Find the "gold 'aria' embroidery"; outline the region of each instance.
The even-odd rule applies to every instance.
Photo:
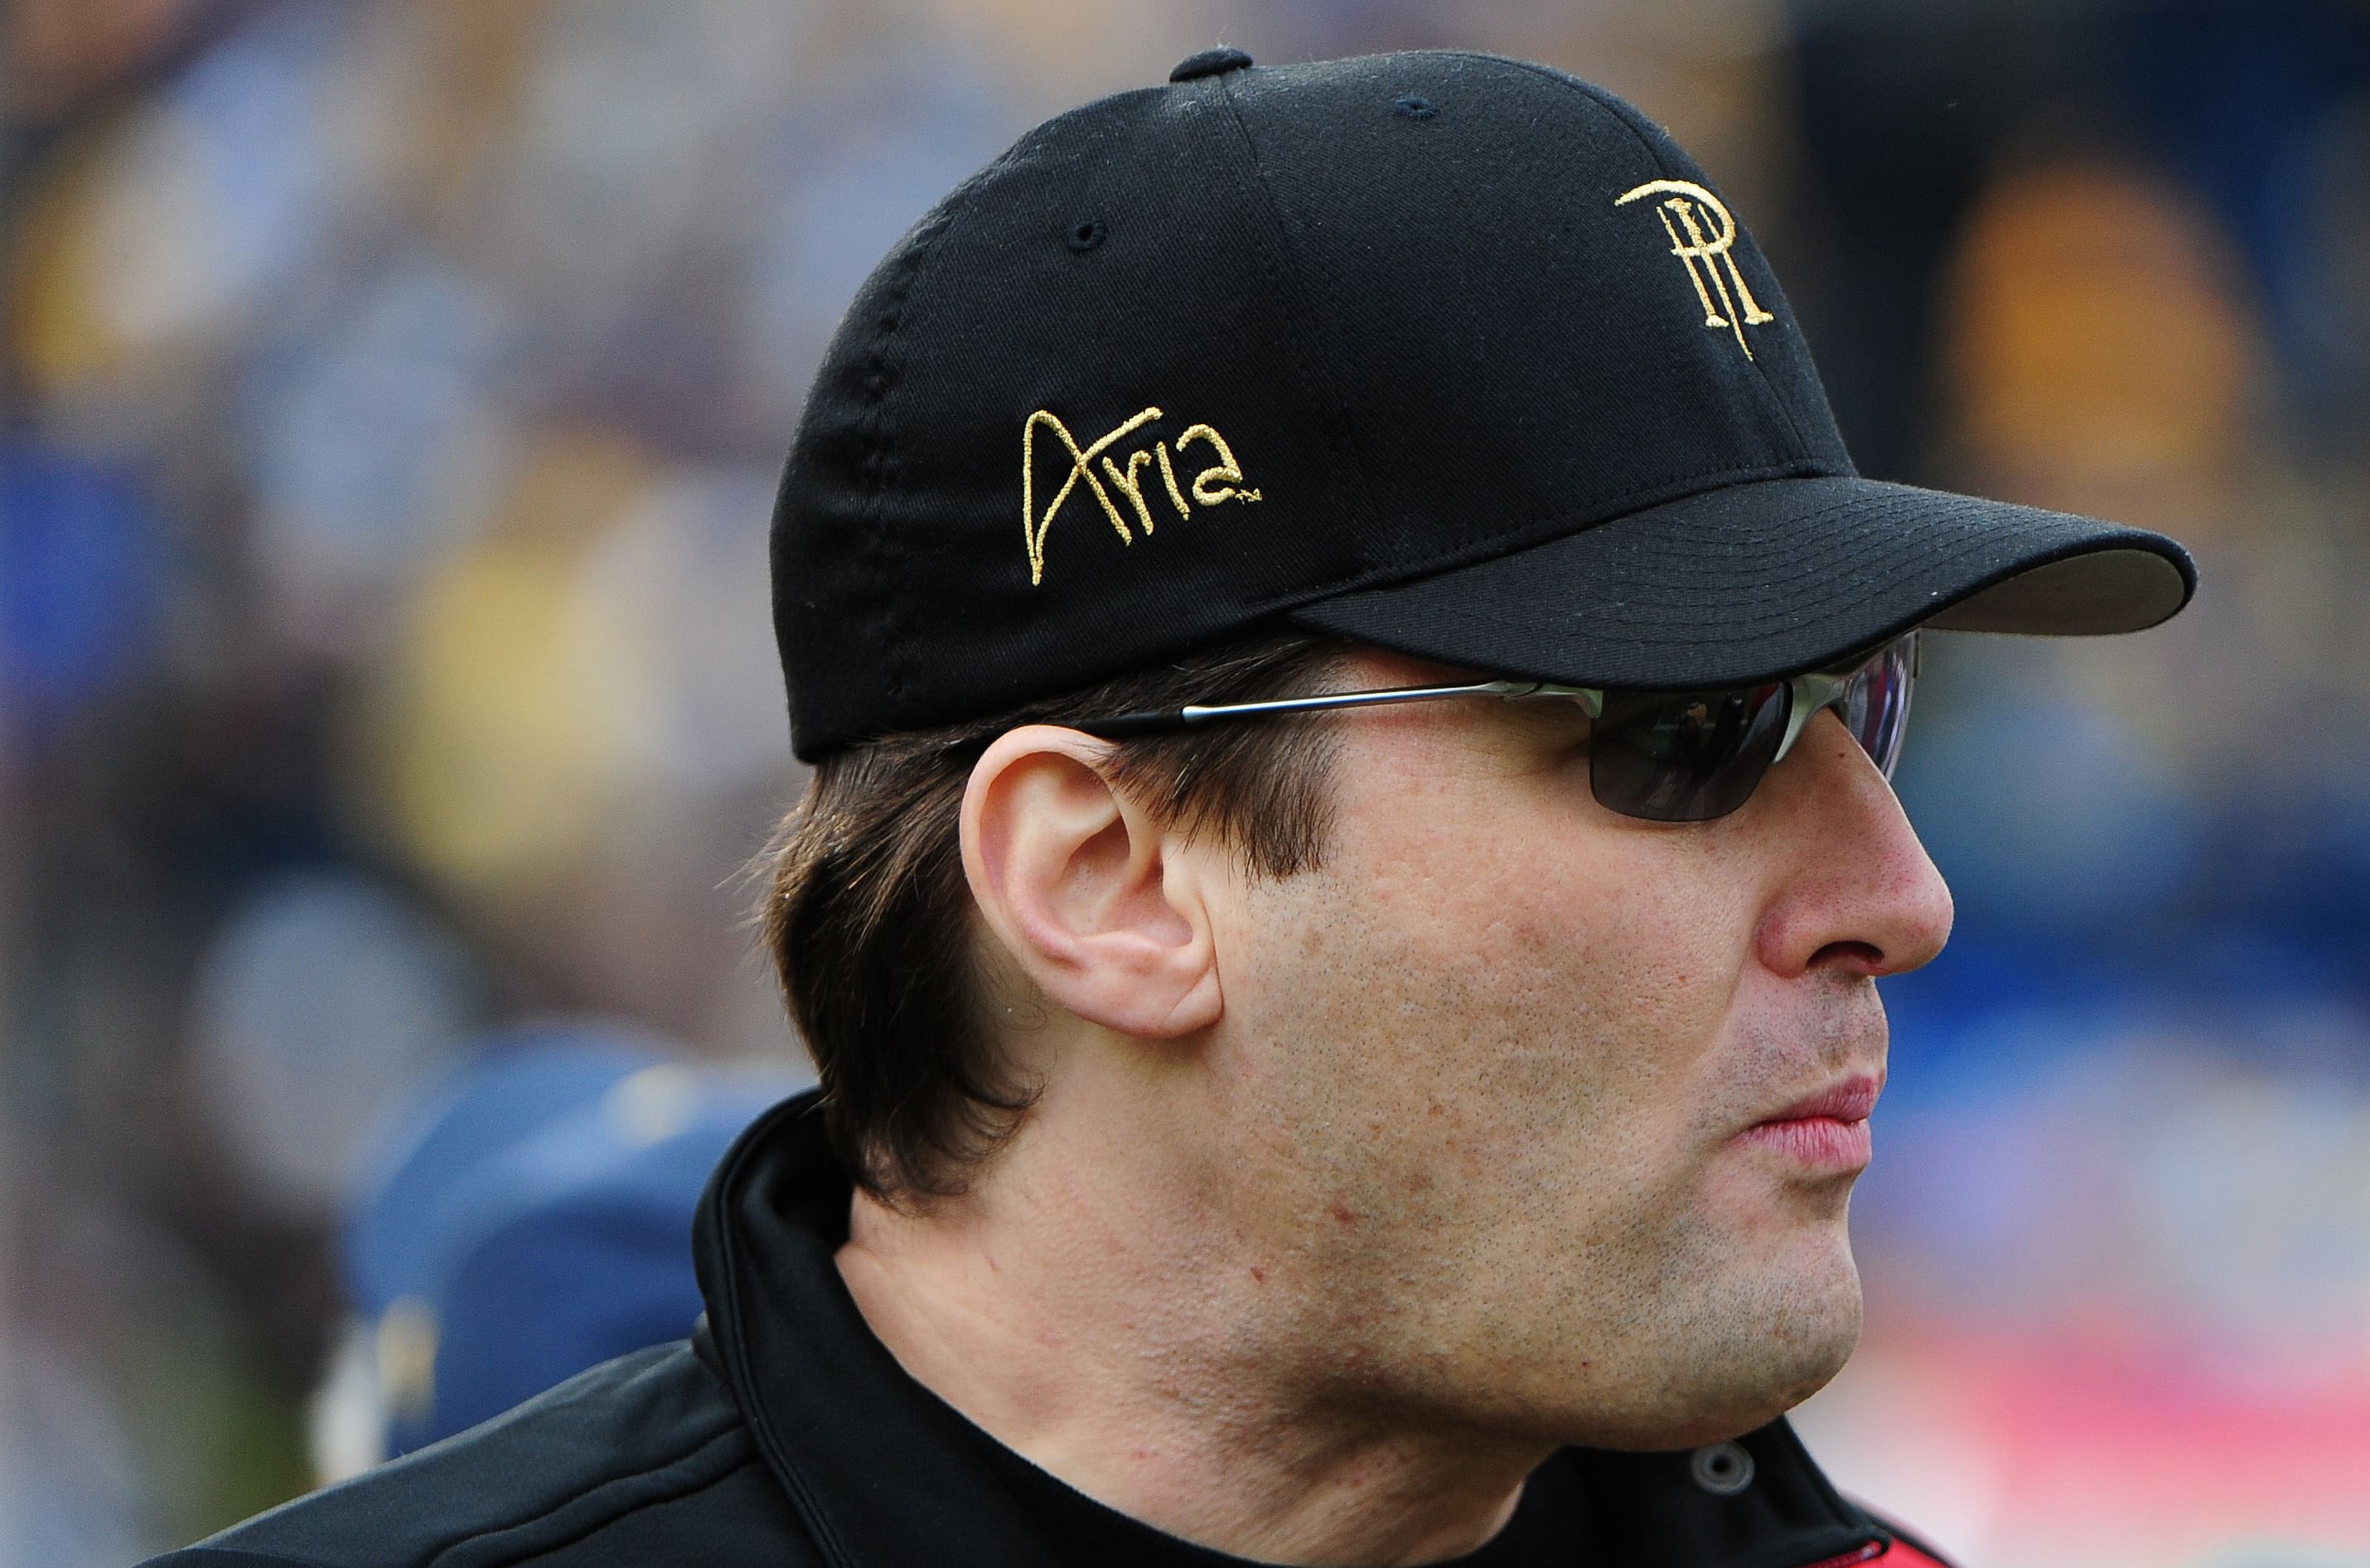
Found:
[[[1137,469],[1153,462],[1152,453],[1138,448],[1128,455],[1124,471],[1108,455],[1102,456],[1101,465],[1111,482],[1130,502],[1147,537],[1156,531],[1153,515],[1144,495]]]
[[[1205,440],[1214,446],[1221,460],[1220,465],[1202,470],[1190,486],[1194,499],[1205,505],[1216,505],[1233,498],[1253,502],[1262,499],[1257,489],[1234,489],[1243,484],[1244,476],[1223,437],[1208,424],[1194,424],[1181,433],[1175,444],[1180,457],[1186,446],[1197,440]],[[1213,479],[1229,481],[1211,489]]]
[[[1024,427],[1023,479],[1023,523],[1032,587],[1041,582],[1044,537],[1053,517],[1081,478],[1085,480],[1124,544],[1133,544],[1133,535],[1091,467],[1092,461],[1107,448],[1143,425],[1161,417],[1161,410],[1156,406],[1145,409],[1082,450],[1059,418],[1043,409],[1031,413]],[[1040,519],[1035,511],[1033,500],[1033,447],[1035,432],[1041,423],[1049,428],[1070,452],[1073,461],[1069,474]]]
[[[1723,203],[1706,188],[1689,181],[1660,179],[1641,184],[1616,198],[1616,207],[1648,195],[1665,196],[1656,208],[1672,244],[1672,253],[1681,259],[1705,313],[1705,328],[1729,328],[1749,361],[1754,357],[1743,328],[1775,321],[1775,316],[1762,309],[1752,294],[1731,251],[1739,234],[1737,223]],[[1708,214],[1719,232],[1707,235],[1698,214]]]
[[[1123,496],[1146,537],[1155,533],[1155,516],[1142,471],[1146,465],[1157,466],[1163,489],[1180,518],[1190,517],[1194,501],[1208,508],[1228,502],[1258,502],[1262,492],[1246,485],[1242,469],[1224,437],[1206,422],[1189,426],[1175,441],[1179,456],[1191,442],[1207,441],[1220,461],[1195,475],[1189,488],[1181,486],[1166,440],[1126,453],[1123,463],[1107,453],[1128,435],[1164,416],[1157,405],[1144,409],[1088,445],[1081,446],[1059,418],[1045,409],[1030,413],[1024,426],[1022,501],[1024,535],[1032,587],[1042,583],[1045,540],[1054,517],[1082,480],[1124,544],[1133,544],[1133,534],[1110,491]],[[1071,456],[1070,470],[1041,513],[1035,501],[1035,438],[1040,426],[1051,432]],[[1102,476],[1093,470],[1099,457]]]
[[[1190,505],[1179,489],[1167,443],[1156,444],[1156,450],[1164,486],[1180,518],[1190,516]]]

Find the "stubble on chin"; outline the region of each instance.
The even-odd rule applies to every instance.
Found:
[[[1650,1360],[1660,1365],[1658,1406],[1666,1412],[1673,1431],[1658,1447],[1688,1447],[1733,1436],[1766,1424],[1818,1392],[1840,1371],[1858,1344],[1864,1312],[1861,1287],[1839,1203],[1831,1220],[1800,1228],[1775,1252],[1740,1258],[1736,1237],[1706,1228],[1655,1293]]]

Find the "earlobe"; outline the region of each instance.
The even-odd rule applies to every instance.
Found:
[[[1083,1020],[1132,1037],[1167,1040],[1214,1024],[1223,1009],[1211,928],[1196,866],[1180,840],[1110,782],[1103,767],[1110,745],[1075,731],[1041,725],[1010,731],[993,744],[973,768],[961,808],[961,847],[966,878],[986,925],[1009,959],[1051,1002]]]

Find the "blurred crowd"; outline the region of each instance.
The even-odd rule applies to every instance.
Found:
[[[1983,1568],[2046,1563],[2370,1563],[2370,5],[2343,0],[9,0],[0,117],[0,1565],[129,1562],[315,1483],[305,1414],[354,1304],[332,1240],[372,1130],[422,1085],[547,1018],[686,1064],[804,1067],[745,931],[743,868],[798,791],[767,621],[762,544],[774,478],[819,352],[859,280],[909,222],[1033,121],[1224,40],[1270,62],[1439,43],[1541,58],[1627,94],[1697,151],[1785,278],[1863,470],[2163,527],[2196,549],[2206,585],[2180,622],[2107,645],[1932,639],[1901,792],[1961,900],[1955,944],[1932,970],[1891,984],[1895,1065],[1857,1226],[1872,1304],[1867,1351],[1802,1420],[1835,1470]]]

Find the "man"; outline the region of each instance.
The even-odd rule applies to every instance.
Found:
[[[2153,625],[2191,594],[2187,557],[2157,535],[1856,478],[1777,281],[1703,172],[1627,104],[1538,66],[1446,52],[1261,70],[1225,49],[1038,129],[919,224],[864,288],[824,364],[786,470],[772,567],[796,744],[818,774],[774,853],[765,927],[823,1087],[761,1120],[718,1170],[696,1230],[706,1318],[689,1343],[611,1363],[484,1427],[232,1532],[179,1561],[194,1563],[1709,1563],[1784,1567],[1932,1558],[1827,1485],[1781,1418],[1844,1363],[1860,1318],[1844,1219],[1885,1065],[1876,978],[1925,963],[1946,938],[1950,901],[1888,789],[1922,627],[2091,634]]]

